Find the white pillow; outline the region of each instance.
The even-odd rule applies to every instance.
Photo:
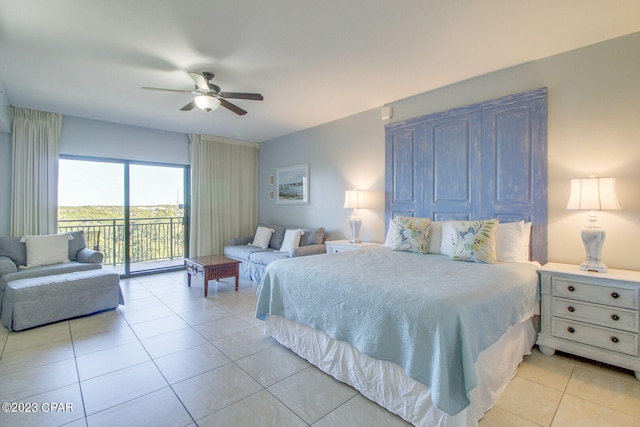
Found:
[[[253,242],[248,244],[251,246],[259,247],[266,250],[269,246],[272,235],[276,230],[262,226],[258,226],[255,234]]]
[[[521,260],[521,245],[524,221],[500,223],[499,222],[496,234],[496,253],[498,262],[517,262]]]
[[[429,248],[428,253],[437,254],[441,254],[441,249],[443,233],[443,221],[432,221],[430,226],[429,239]]]
[[[301,229],[296,229],[292,230],[290,229],[286,229],[282,245],[279,251],[288,253],[291,250],[299,247],[301,237],[305,232]]]
[[[531,259],[530,254],[530,242],[532,222],[525,222],[523,226],[523,232],[521,244],[521,254],[524,261],[528,261]]]
[[[394,219],[390,219],[384,245],[393,249],[394,248],[396,247],[396,238],[398,233],[397,230],[397,225],[395,220]]]
[[[69,233],[54,235],[26,235],[20,240],[26,242],[27,262],[26,268],[38,266],[66,263],[70,262],[68,255],[69,245],[69,240],[73,238]]]
[[[524,262],[529,261],[529,246],[531,227],[531,222],[518,221],[518,222],[499,223],[496,236],[496,249],[498,262]]]
[[[457,242],[457,233],[454,226],[452,221],[445,221],[442,225],[441,241],[440,250],[440,254],[450,256]]]

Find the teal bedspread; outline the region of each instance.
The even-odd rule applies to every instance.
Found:
[[[525,319],[533,310],[537,297],[538,278],[536,265],[525,263],[484,264],[454,261],[439,255],[424,255],[394,251],[383,246],[360,250],[282,260],[270,263],[258,291],[257,317],[263,319],[269,314],[278,315],[322,331],[335,339],[350,343],[363,353],[376,359],[394,362],[403,368],[408,376],[430,387],[434,405],[453,416],[469,405],[468,393],[478,385],[474,365],[479,353],[497,340],[511,326]]]

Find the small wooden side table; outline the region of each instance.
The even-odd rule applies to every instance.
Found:
[[[239,279],[239,261],[218,255],[212,255],[200,257],[185,258],[186,270],[188,274],[188,286],[191,286],[191,277],[194,276],[199,279],[204,278],[204,296],[208,297],[208,281],[214,279],[218,280],[222,278],[231,277],[235,277],[235,290],[238,291]]]

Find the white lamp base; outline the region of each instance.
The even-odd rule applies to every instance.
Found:
[[[608,271],[606,265],[602,263],[601,258],[602,247],[606,236],[605,230],[599,227],[594,227],[584,226],[581,233],[586,253],[586,261],[581,264],[581,271],[594,271],[603,273]]]

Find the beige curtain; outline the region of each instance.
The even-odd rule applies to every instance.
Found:
[[[12,139],[13,144],[12,153],[12,198],[10,232],[14,236],[22,236],[26,234],[52,234],[56,232],[57,222],[57,192],[58,162],[62,119],[62,115],[58,114],[13,107]]]
[[[257,220],[258,145],[215,136],[201,135],[190,135],[191,195],[190,244],[190,257],[198,256],[222,254],[224,246],[229,244],[229,238],[253,234]]]

